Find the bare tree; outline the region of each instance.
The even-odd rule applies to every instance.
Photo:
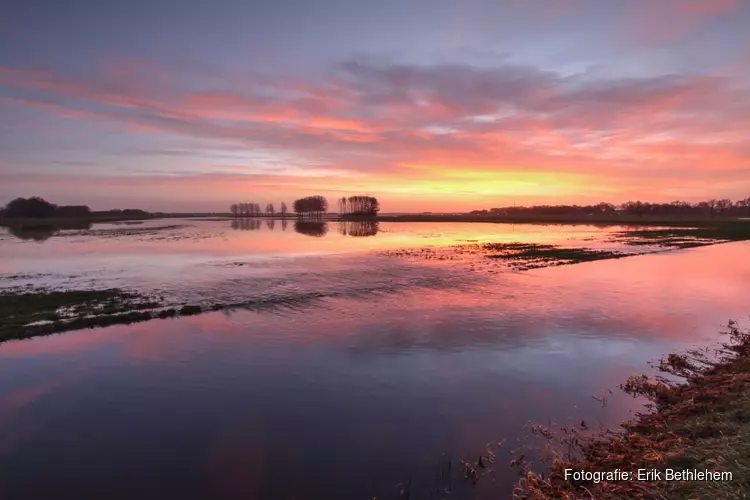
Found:
[[[273,203],[269,203],[266,207],[266,215],[273,216],[275,213],[275,211]]]
[[[280,211],[282,216],[286,216],[288,212],[287,206],[285,202],[281,202]]]

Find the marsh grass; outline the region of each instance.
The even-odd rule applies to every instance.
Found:
[[[634,420],[624,423],[622,432],[603,431],[592,437],[585,437],[575,430],[548,434],[550,446],[556,450],[551,466],[545,474],[527,471],[515,489],[514,498],[527,500],[556,499],[694,499],[742,499],[750,497],[750,333],[739,329],[736,323],[729,323],[728,338],[712,356],[709,350],[696,350],[683,354],[672,354],[660,361],[657,368],[668,376],[632,376],[621,388],[633,396],[645,396],[650,402],[650,412],[638,414]],[[571,482],[564,479],[564,469],[606,472],[619,469],[631,472],[641,469],[709,470],[732,473],[732,481],[673,481]]]
[[[204,311],[198,305],[185,305],[180,308],[166,308],[157,300],[136,293],[118,289],[98,290],[79,290],[51,291],[43,289],[31,291],[21,291],[13,289],[0,292],[0,342],[12,339],[19,339],[74,330],[140,322],[158,318],[166,318],[199,314]]]
[[[639,229],[619,232],[615,236],[614,241],[622,242],[629,245],[638,246],[645,246],[650,245],[669,248],[689,248],[729,242],[750,240],[750,224],[746,221],[725,221],[711,225],[691,227],[674,227],[647,229]]]
[[[562,265],[607,259],[621,258],[629,255],[618,252],[580,248],[568,248],[551,245],[511,243],[492,243],[483,245],[484,250],[500,251],[500,253],[487,254],[486,257],[492,259],[502,259],[510,261],[511,267],[519,269],[529,269],[533,267],[544,267],[552,265]]]

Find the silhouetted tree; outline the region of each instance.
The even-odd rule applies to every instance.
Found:
[[[80,205],[68,205],[64,206],[58,206],[55,212],[55,217],[74,218],[87,218],[91,216],[91,210],[88,206]]]
[[[328,211],[328,201],[322,196],[317,195],[303,198],[294,201],[293,206],[294,211],[298,216],[305,217],[315,217],[319,218]]]
[[[3,217],[14,218],[19,218],[23,217],[34,218],[44,218],[53,217],[56,212],[57,206],[39,197],[33,197],[29,198],[17,198],[8,203],[3,212]]]
[[[269,203],[266,207],[266,215],[273,216],[275,213],[275,211],[273,203]]]
[[[637,201],[628,201],[616,207],[607,203],[602,203],[595,205],[552,205],[522,206],[504,207],[470,212],[475,215],[500,216],[571,216],[609,214],[621,214],[633,216],[690,216],[707,217],[717,215],[728,217],[750,215],[750,198],[733,202],[729,199],[709,200],[693,203],[678,200],[667,203],[652,203]]]
[[[230,211],[233,216],[236,217],[238,216],[239,212],[239,205],[237,204],[232,204],[230,207]]]
[[[377,198],[369,196],[351,196],[348,198],[342,198],[338,200],[340,211],[342,215],[369,216],[376,216],[380,208]]]
[[[286,216],[288,212],[287,206],[285,202],[281,202],[280,209],[281,214],[282,216]]]

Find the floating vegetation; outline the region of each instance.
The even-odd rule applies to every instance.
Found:
[[[159,318],[198,314],[202,312],[202,307],[194,305],[185,305],[179,310],[166,308],[159,302],[151,298],[135,293],[118,289],[96,290],[72,290],[58,291],[40,290],[26,291],[13,289],[0,292],[0,341],[25,338],[87,328],[101,327],[119,324],[129,324]]]
[[[515,269],[525,269],[570,264],[607,259],[621,258],[629,255],[620,252],[582,248],[567,248],[550,245],[519,243],[490,243],[482,246],[486,250],[499,251],[500,253],[487,254],[486,257],[492,259],[502,259],[510,261],[510,266]]]
[[[750,223],[743,221],[730,221],[709,226],[689,227],[652,228],[617,232],[612,241],[634,246],[652,246],[677,249],[691,248],[728,242],[750,240]]]
[[[526,270],[536,268],[572,264],[583,262],[626,257],[633,254],[622,253],[614,251],[563,247],[554,245],[519,242],[492,242],[480,244],[465,244],[448,247],[426,247],[415,249],[407,249],[385,252],[389,256],[414,258],[427,260],[454,261],[458,260],[471,262],[472,258],[489,259],[496,261],[501,261],[508,267],[515,270]]]

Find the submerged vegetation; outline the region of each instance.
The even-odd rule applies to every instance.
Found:
[[[517,269],[529,269],[539,267],[545,267],[553,265],[562,265],[606,259],[620,258],[628,255],[619,252],[589,249],[585,248],[568,248],[551,245],[524,243],[488,243],[481,246],[485,250],[500,253],[486,253],[486,257],[492,259],[504,259],[510,262],[511,267]]]
[[[726,221],[719,223],[694,227],[644,228],[616,233],[614,241],[622,242],[626,244],[635,246],[650,245],[668,248],[689,248],[727,242],[750,240],[750,223],[743,221]]]
[[[566,265],[599,260],[620,258],[635,255],[615,251],[559,246],[555,245],[517,242],[494,242],[482,244],[475,242],[442,248],[436,247],[390,251],[383,252],[386,256],[407,257],[430,260],[449,261],[465,260],[465,256],[469,256],[468,260],[472,262],[478,258],[499,262],[513,270],[526,270],[544,267]]]
[[[70,290],[54,291],[43,289],[30,290],[18,289],[0,290],[0,342],[13,339],[20,339],[81,329],[109,326],[119,324],[130,324],[160,318],[195,315],[204,312],[204,308],[198,305],[186,304],[167,307],[158,299],[119,289],[93,290]],[[221,309],[225,306],[213,306],[213,310]]]
[[[673,499],[692,498],[737,499],[750,497],[750,332],[742,330],[734,323],[729,323],[728,341],[721,344],[714,357],[709,350],[697,350],[682,354],[671,354],[658,364],[658,369],[671,377],[632,376],[621,388],[633,396],[644,396],[650,400],[652,411],[640,414],[632,421],[624,423],[622,432],[609,431],[586,439],[575,430],[564,429],[561,438],[547,428],[538,432],[551,442],[567,446],[567,450],[557,454],[546,473],[526,472],[515,491],[515,498],[527,500],[558,499]],[[599,481],[589,480],[565,480],[565,469],[595,473],[607,473],[617,469],[634,474],[638,469],[662,471],[660,480]],[[666,469],[724,474],[723,480],[667,480]]]
[[[137,294],[117,289],[90,291],[21,291],[13,290],[0,292],[0,341],[16,338],[22,338],[77,329],[140,321],[151,318],[151,310],[160,307],[159,303]]]

